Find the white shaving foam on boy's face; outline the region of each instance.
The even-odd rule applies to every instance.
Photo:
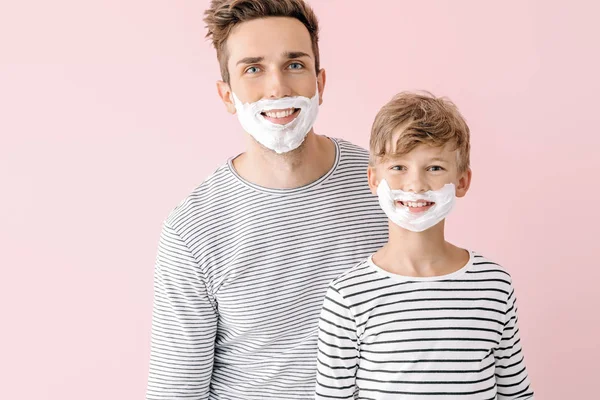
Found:
[[[456,196],[456,192],[455,185],[451,183],[445,185],[440,190],[432,191],[428,191],[420,194],[398,190],[392,190],[386,181],[382,180],[379,184],[377,189],[377,193],[380,206],[392,222],[405,229],[415,232],[422,232],[434,226],[445,218],[450,212],[455,204]],[[419,201],[420,200],[434,203],[430,208],[425,211],[418,213],[411,212],[408,207],[403,206],[399,207],[396,205],[396,201],[407,202]]]
[[[253,103],[242,103],[236,95],[232,93],[238,119],[244,130],[264,146],[280,154],[294,150],[300,146],[308,133],[312,128],[318,114],[319,102],[318,86],[314,96],[310,99],[302,96],[286,97],[279,99],[262,99]],[[278,124],[267,120],[261,113],[270,110],[282,110],[291,108],[300,109],[299,113],[294,120],[286,124]]]

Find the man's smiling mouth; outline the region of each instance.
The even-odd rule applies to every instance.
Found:
[[[298,115],[301,109],[297,108],[289,108],[287,109],[279,109],[269,110],[261,112],[261,115],[267,120],[273,123],[280,124],[286,124],[294,120]]]

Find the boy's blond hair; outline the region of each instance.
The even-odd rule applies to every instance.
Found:
[[[269,17],[286,17],[298,19],[307,29],[310,35],[315,61],[315,70],[318,75],[320,68],[320,62],[318,42],[319,29],[317,17],[311,7],[302,0],[212,0],[210,6],[205,12],[205,21],[208,31],[206,37],[211,38],[217,53],[223,81],[229,83],[230,77],[227,65],[229,56],[227,52],[226,42],[233,28],[237,25],[244,22]]]
[[[424,144],[439,147],[449,144],[457,151],[459,173],[470,169],[470,131],[466,122],[454,104],[448,98],[438,98],[427,92],[414,93],[410,92],[403,92],[397,95],[378,112],[372,127],[370,141],[370,164],[375,163],[379,159],[392,155],[403,155],[411,151],[420,144]]]

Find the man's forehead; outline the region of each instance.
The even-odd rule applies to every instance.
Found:
[[[298,58],[288,56],[296,54],[305,54],[313,58],[312,44],[309,32],[303,24],[295,18],[279,17],[269,17],[240,23],[231,32],[226,43],[226,48],[230,56],[236,64],[240,59],[250,57],[260,57],[267,59]]]

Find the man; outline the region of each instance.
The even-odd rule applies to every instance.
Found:
[[[228,161],[210,176],[170,214],[163,226],[156,263],[151,360],[147,399],[314,399],[318,318],[329,281],[383,245],[387,238],[387,220],[369,190],[366,178],[368,155],[366,151],[345,141],[315,134],[312,127],[323,99],[326,75],[319,65],[318,24],[313,11],[301,0],[213,0],[205,18],[221,67],[222,80],[217,85],[219,94],[229,112],[236,115],[247,134],[246,152]]]

